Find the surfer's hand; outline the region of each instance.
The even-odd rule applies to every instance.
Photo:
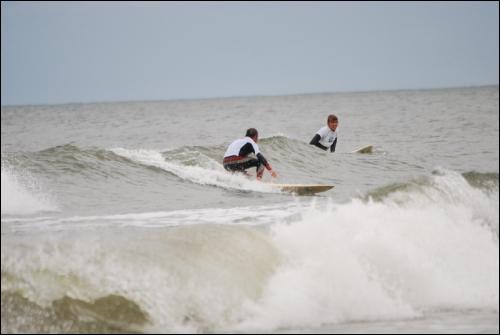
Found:
[[[278,175],[277,174],[274,170],[271,170],[270,173],[273,178],[277,178]]]

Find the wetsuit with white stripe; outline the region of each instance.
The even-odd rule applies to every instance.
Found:
[[[223,165],[226,170],[231,171],[245,172],[245,170],[252,167],[256,167],[257,173],[257,178],[261,178],[265,167],[271,172],[271,167],[265,158],[260,152],[258,145],[249,137],[245,137],[237,140],[230,144],[224,155]],[[256,157],[251,157],[253,153]]]
[[[335,152],[335,148],[337,143],[337,135],[336,131],[332,131],[328,126],[325,126],[320,129],[317,132],[311,141],[310,144],[320,148],[326,151],[330,146],[330,152]]]

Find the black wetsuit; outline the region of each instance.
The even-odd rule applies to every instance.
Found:
[[[223,165],[226,170],[238,172],[245,172],[245,170],[252,167],[256,167],[258,178],[262,177],[265,167],[269,170],[271,170],[271,166],[260,152],[257,144],[249,137],[245,137],[245,138],[234,141],[229,147],[223,160]],[[252,157],[251,154],[255,154],[255,157]]]
[[[315,134],[315,135],[309,144],[314,145],[319,148],[326,151],[327,149],[328,151],[328,147],[324,146],[320,143],[318,142],[321,140],[321,136],[319,134]],[[335,139],[331,146],[330,147],[330,152],[335,152],[335,150],[337,142],[337,138],[335,138]]]

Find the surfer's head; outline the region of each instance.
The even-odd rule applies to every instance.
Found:
[[[254,128],[249,128],[248,130],[247,128],[246,135],[244,136],[252,138],[255,141],[253,142],[257,142],[258,140],[258,131]]]
[[[328,117],[327,122],[328,127],[333,131],[335,131],[338,125],[338,120],[337,116],[336,116],[332,114],[331,113]]]

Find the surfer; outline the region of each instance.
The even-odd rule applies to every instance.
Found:
[[[272,177],[277,178],[277,173],[273,170],[268,162],[261,153],[257,144],[258,140],[258,131],[254,128],[249,128],[246,132],[245,138],[238,139],[230,144],[224,155],[223,161],[223,165],[226,170],[234,172],[242,172],[246,174],[245,170],[252,167],[256,167],[257,175],[257,179],[261,179],[264,172],[264,167],[268,170]]]
[[[338,117],[332,114],[328,116],[327,125],[318,130],[315,135],[310,142],[310,144],[322,149],[326,151],[330,146],[330,152],[335,152],[335,148],[337,143],[337,136],[336,129],[338,125]]]

